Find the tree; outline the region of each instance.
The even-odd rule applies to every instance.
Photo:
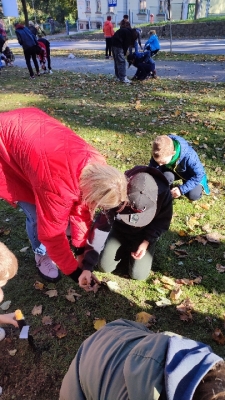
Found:
[[[201,0],[195,0],[195,14],[194,18],[195,20],[201,17]]]
[[[23,11],[25,19],[25,25],[28,26],[28,16],[27,7],[26,0],[21,0]]]

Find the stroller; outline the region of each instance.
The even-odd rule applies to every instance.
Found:
[[[15,57],[11,49],[7,46],[6,46],[4,50],[3,49],[1,59],[5,62],[6,66],[11,65],[9,66],[13,66],[13,62],[15,61]]]

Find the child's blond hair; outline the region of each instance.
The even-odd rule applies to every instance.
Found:
[[[11,251],[1,242],[0,243],[0,287],[5,285],[8,280],[14,277],[17,272],[18,268],[18,263],[17,259]]]
[[[150,30],[149,33],[151,35],[156,35],[156,30]]]
[[[93,216],[96,208],[111,209],[116,207],[127,200],[127,180],[125,176],[122,172],[111,166],[98,164],[90,164],[84,167],[81,174],[80,179],[80,187],[82,194],[83,202],[84,200]]]

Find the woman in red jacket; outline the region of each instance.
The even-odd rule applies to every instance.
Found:
[[[113,26],[111,20],[111,16],[107,16],[107,21],[105,21],[103,28],[104,35],[106,43],[105,56],[106,60],[107,59],[111,58],[112,44],[112,36],[114,35],[114,31]]]
[[[0,196],[12,204],[18,204],[26,214],[26,228],[35,256],[36,263],[40,273],[45,279],[56,282],[59,278],[58,268],[65,274],[70,276],[87,290],[90,285],[92,276],[90,271],[81,270],[71,250],[66,234],[67,227],[70,226],[72,244],[78,248],[83,248],[86,242],[93,215],[97,207],[108,209],[115,207],[127,200],[127,182],[123,173],[112,167],[107,165],[102,155],[81,138],[68,128],[39,109],[33,108],[24,108],[0,114],[0,135],[1,139],[0,148]]]

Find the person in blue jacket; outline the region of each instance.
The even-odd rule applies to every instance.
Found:
[[[33,79],[35,78],[33,70],[31,64],[31,58],[32,58],[36,71],[38,77],[40,74],[38,62],[36,56],[39,47],[38,46],[37,40],[34,34],[25,26],[18,23],[14,23],[15,28],[15,32],[19,43],[23,48],[26,64],[30,74],[30,78]]]
[[[146,328],[143,324],[123,319],[119,319],[107,324],[83,342],[71,364],[63,380],[60,392],[60,400],[168,400],[225,400],[225,364],[222,358],[215,354],[210,347],[200,342],[195,341],[170,332],[155,333]]]
[[[157,54],[160,49],[160,45],[158,37],[155,30],[150,30],[149,32],[150,36],[146,43],[145,42],[144,50],[150,50],[151,52],[151,56]]]
[[[208,186],[206,173],[202,164],[196,152],[186,140],[174,134],[157,136],[152,145],[152,157],[148,166],[156,168],[162,172],[168,181],[171,188],[171,193],[173,198],[178,198],[182,195],[185,195],[190,200],[194,201],[200,199],[202,195],[202,189],[204,190],[205,194],[210,195],[210,190]],[[182,180],[182,184],[177,185],[173,188],[173,183],[177,180]]]
[[[135,52],[127,56],[128,66],[128,68],[132,65],[138,69],[132,79],[133,80],[144,80],[150,77],[155,78],[157,78],[156,73],[155,67],[155,63],[151,57],[150,56],[150,51],[146,51],[141,53],[139,52]]]

